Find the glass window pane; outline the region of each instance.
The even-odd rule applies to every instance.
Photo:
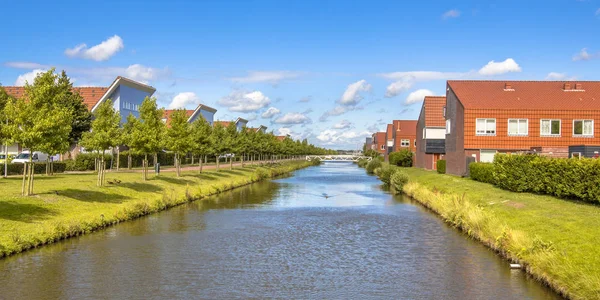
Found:
[[[523,134],[523,135],[528,133],[528,124],[527,120],[520,120],[519,123],[518,128],[519,126],[518,132],[519,130],[519,134]]]
[[[542,120],[541,123],[541,128],[540,130],[542,135],[545,135],[550,134],[550,121],[548,120]]]
[[[584,122],[584,128],[583,133],[587,135],[591,135],[593,132],[592,122],[591,120],[587,120],[585,121]]]
[[[495,134],[496,127],[495,120],[493,119],[488,119],[487,122],[487,129],[486,133],[491,134]]]
[[[551,123],[551,134],[556,134],[556,135],[560,134],[560,120],[552,120]]]
[[[516,120],[509,120],[508,129],[509,134],[517,134],[518,132],[518,121]]]
[[[574,134],[580,135],[583,134],[583,128],[582,121],[574,121]]]

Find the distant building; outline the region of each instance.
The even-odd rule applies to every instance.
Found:
[[[258,126],[260,127],[248,127],[248,131],[249,130],[253,132],[259,132],[266,133],[266,131],[267,127],[263,125]]]
[[[409,150],[414,153],[416,149],[416,120],[393,120],[391,124],[386,125],[386,148],[385,159],[387,160],[389,154],[393,152],[397,152],[405,149]]]
[[[241,131],[243,127],[246,127],[248,120],[239,117],[234,121],[214,121],[213,125],[219,124],[224,127],[230,126],[228,125],[233,122],[236,126],[238,131]]]
[[[387,143],[386,132],[377,132],[372,134],[372,149],[376,151],[382,155],[383,156],[385,156],[387,152]]]
[[[373,138],[371,137],[366,137],[364,148],[366,152],[366,150],[371,150],[373,146]]]
[[[468,171],[467,164],[471,161],[492,162],[496,153],[534,152],[555,157],[569,157],[569,146],[600,145],[600,104],[600,81],[574,82],[546,81],[447,81],[447,89],[445,114],[446,126],[446,138],[445,145],[448,174],[467,175]]]
[[[186,110],[186,114],[188,118],[188,123],[192,123],[202,115],[206,121],[212,126],[213,122],[214,116],[217,110],[205,105],[201,104],[194,110]],[[162,120],[169,126],[172,113],[176,110],[165,110],[164,115]]]
[[[445,129],[444,108],[446,104],[446,96],[426,96],[423,102],[416,129],[417,137],[415,161],[415,167],[433,170],[437,169],[437,160],[444,159],[445,149],[445,139],[446,133]]]

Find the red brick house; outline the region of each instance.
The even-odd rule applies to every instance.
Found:
[[[536,152],[557,157],[568,157],[568,146],[573,145],[600,145],[600,81],[576,82],[544,81],[447,81],[447,98],[445,111],[446,127],[446,140],[445,145],[448,174],[466,175],[468,171],[467,165],[468,161],[492,162],[495,153]]]
[[[433,170],[437,169],[437,160],[444,159],[445,149],[445,138],[446,132],[445,127],[444,108],[446,104],[446,96],[426,96],[423,102],[416,129],[417,135],[415,162],[415,167]]]
[[[416,150],[416,132],[417,120],[393,120],[392,125],[393,147],[392,152],[395,152],[407,149],[413,152],[417,151]]]
[[[386,132],[377,132],[372,134],[372,149],[376,151],[382,155],[383,157],[387,152],[387,143]]]

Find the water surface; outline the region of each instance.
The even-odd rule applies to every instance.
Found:
[[[518,270],[509,270],[508,264],[486,248],[447,226],[438,218],[418,205],[400,196],[393,196],[381,189],[379,181],[354,165],[347,163],[327,163],[319,167],[313,167],[295,172],[293,176],[252,185],[120,225],[99,232],[0,260],[0,299],[198,299],[264,298],[375,299],[552,299],[558,297]]]

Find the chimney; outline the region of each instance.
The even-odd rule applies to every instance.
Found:
[[[582,84],[580,83],[576,83],[575,85],[575,89],[578,90],[583,90]]]
[[[503,89],[507,90],[511,90],[512,89],[512,85],[509,83],[505,83],[505,88]]]
[[[565,83],[563,89],[564,90],[571,90],[571,84],[569,83]]]

